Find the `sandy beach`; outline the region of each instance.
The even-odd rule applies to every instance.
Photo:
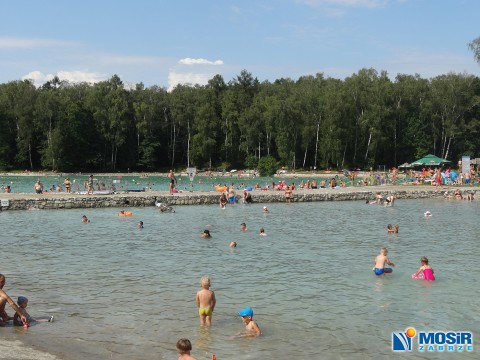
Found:
[[[17,340],[8,340],[2,339],[0,342],[0,359],[11,360],[59,360],[60,358],[48,353],[28,347],[21,342]]]

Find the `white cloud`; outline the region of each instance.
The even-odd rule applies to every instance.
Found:
[[[192,58],[184,58],[179,60],[177,64],[172,68],[170,69],[168,77],[168,91],[172,91],[175,86],[180,84],[199,85],[206,85],[211,78],[221,71],[213,70],[212,66],[219,66],[223,67],[225,63],[221,60],[212,61],[207,59],[199,58],[196,59]]]
[[[48,47],[52,47],[71,46],[76,44],[73,42],[69,42],[65,41],[48,39],[30,38],[4,37],[0,36],[0,49],[27,49]]]
[[[179,60],[179,63],[183,65],[222,65],[224,64],[222,60],[211,61],[206,59],[201,58],[197,59],[189,58],[186,58]]]
[[[58,76],[59,80],[65,80],[74,83],[82,83],[80,82],[94,83],[108,79],[106,75],[85,71],[66,71],[62,70],[54,74],[48,74],[46,75],[39,71],[33,71],[23,76],[22,75],[22,80],[32,80],[36,86],[41,86],[46,82],[52,80],[54,76]]]
[[[193,73],[182,73],[174,71],[170,71],[168,78],[168,91],[171,91],[176,85],[180,84],[184,84],[195,85],[195,84],[202,85],[206,85],[211,78],[211,74]]]
[[[51,75],[45,75],[39,71],[33,71],[21,77],[22,80],[32,80],[35,85],[38,86],[49,80],[54,77]]]

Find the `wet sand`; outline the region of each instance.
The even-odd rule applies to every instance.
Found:
[[[60,360],[60,358],[48,353],[29,347],[21,342],[17,340],[8,340],[2,339],[0,342],[0,359],[11,360]]]

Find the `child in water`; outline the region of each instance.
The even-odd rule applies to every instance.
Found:
[[[242,318],[242,322],[244,323],[246,327],[246,332],[241,336],[254,337],[258,336],[261,334],[261,330],[257,324],[253,319],[253,309],[249,307],[247,307],[239,312],[239,314]]]
[[[180,355],[178,359],[181,360],[196,360],[195,358],[190,355],[191,349],[192,351],[192,346],[190,340],[188,339],[182,338],[177,341],[176,348]]]
[[[429,262],[427,257],[423,256],[420,260],[421,264],[421,266],[418,271],[414,274],[413,273],[412,278],[416,278],[428,280],[433,281],[435,280],[434,272],[432,268],[428,265],[428,261]]]
[[[373,270],[376,275],[381,275],[385,273],[391,273],[393,270],[390,268],[385,268],[385,264],[387,264],[393,267],[396,266],[387,258],[388,252],[387,248],[383,247],[380,251],[380,254],[375,258],[374,263],[375,264]]]
[[[207,229],[206,228],[202,234],[201,233],[201,238],[207,239],[211,238],[211,235],[209,230]]]
[[[388,224],[387,227],[387,233],[394,233],[395,231],[392,225],[393,224]]]
[[[200,281],[202,289],[197,292],[196,297],[196,303],[198,308],[198,312],[200,317],[200,324],[211,326],[211,320],[216,302],[215,296],[214,292],[210,290],[211,282],[209,276],[203,276]]]
[[[53,322],[54,317],[52,316],[47,319],[35,319],[30,316],[26,310],[26,308],[28,304],[28,298],[27,298],[23,296],[19,296],[17,302],[19,308],[21,313],[26,317],[29,324],[33,323],[34,322]],[[15,313],[13,320],[14,325],[17,326],[24,326],[24,324],[20,318],[19,314]]]

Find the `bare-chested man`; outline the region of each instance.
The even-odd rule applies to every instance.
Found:
[[[8,316],[5,310],[5,306],[7,301],[15,311],[20,317],[23,323],[27,325],[27,320],[25,316],[21,312],[19,308],[15,302],[2,290],[6,280],[4,275],[0,273],[0,326],[5,326],[8,321],[13,319],[13,317]]]

